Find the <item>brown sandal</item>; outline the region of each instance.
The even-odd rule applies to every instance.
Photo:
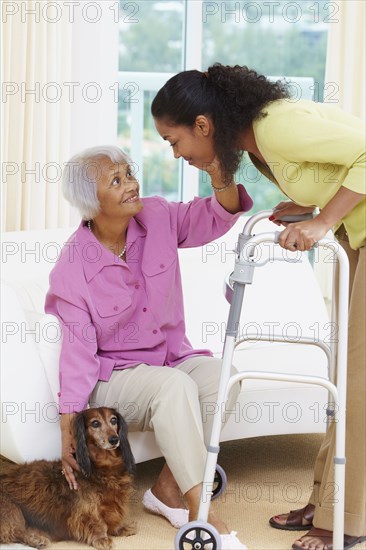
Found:
[[[277,529],[293,531],[304,530],[309,530],[312,526],[315,506],[311,504],[309,504],[303,508],[291,511],[290,512],[286,521],[286,524],[282,525],[275,521],[275,516],[271,517],[269,521],[271,526]],[[305,526],[303,523],[304,519],[308,522]]]
[[[309,532],[299,539],[298,538],[299,545],[293,544],[292,548],[296,550],[305,548],[301,545],[304,543],[303,539],[308,536],[316,537],[321,540],[323,544],[327,546],[327,550],[333,550],[333,543],[332,541],[333,537],[333,532],[313,527]],[[366,536],[362,536],[360,537],[356,536],[344,535],[344,544],[343,546],[344,550],[348,550],[357,544],[359,544],[366,540]]]

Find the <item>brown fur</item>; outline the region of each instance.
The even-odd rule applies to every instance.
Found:
[[[102,407],[81,412],[75,417],[76,459],[83,473],[77,474],[78,490],[71,490],[63,474],[61,461],[51,461],[41,460],[24,464],[4,464],[0,473],[0,543],[18,542],[39,548],[46,547],[51,540],[73,540],[88,544],[100,550],[109,550],[112,546],[112,540],[109,535],[116,536],[135,534],[134,528],[126,523],[126,516],[128,500],[133,491],[132,485],[134,462],[128,441],[126,425],[122,417],[113,409]]]

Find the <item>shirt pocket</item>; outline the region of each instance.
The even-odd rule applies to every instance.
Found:
[[[176,283],[177,266],[178,262],[176,254],[170,254],[172,255],[166,256],[162,260],[156,259],[152,262],[144,265],[142,270],[145,277],[146,284],[149,291],[166,297],[170,297],[174,296]]]
[[[97,334],[98,348],[105,351],[118,350],[122,348],[121,342],[124,342],[122,336],[130,325],[134,313],[131,296],[127,292],[123,293],[116,293],[116,295],[100,296],[94,300],[95,314],[95,323]]]
[[[107,318],[121,316],[125,317],[128,309],[131,307],[132,301],[131,297],[128,292],[121,294],[117,294],[114,296],[104,296],[94,301],[96,310],[98,314],[98,316],[104,319]]]

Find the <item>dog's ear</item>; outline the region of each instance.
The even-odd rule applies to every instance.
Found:
[[[74,420],[74,431],[76,442],[76,460],[80,467],[82,472],[85,477],[89,477],[91,473],[91,463],[88,450],[86,438],[85,421],[85,412],[81,412],[77,414]]]
[[[127,434],[127,425],[121,414],[115,411],[118,421],[118,434],[120,441],[120,447],[124,460],[127,471],[132,475],[135,471],[135,462],[128,439]]]

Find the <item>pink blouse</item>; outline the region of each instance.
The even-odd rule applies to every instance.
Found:
[[[50,287],[46,297],[45,311],[58,316],[62,329],[62,345],[59,368],[60,380],[60,413],[78,412],[86,408],[90,394],[99,380],[108,381],[114,369],[128,368],[141,363],[173,367],[193,355],[213,355],[207,349],[193,349],[186,336],[181,278],[177,248],[201,246],[225,234],[233,225],[241,214],[230,215],[214,197],[196,198],[189,203],[169,202],[159,197],[142,198],[144,209],[130,221],[127,232],[127,263],[102,246],[83,222],[64,246],[60,257],[50,275]],[[248,211],[253,205],[243,185],[238,185],[242,212]]]

